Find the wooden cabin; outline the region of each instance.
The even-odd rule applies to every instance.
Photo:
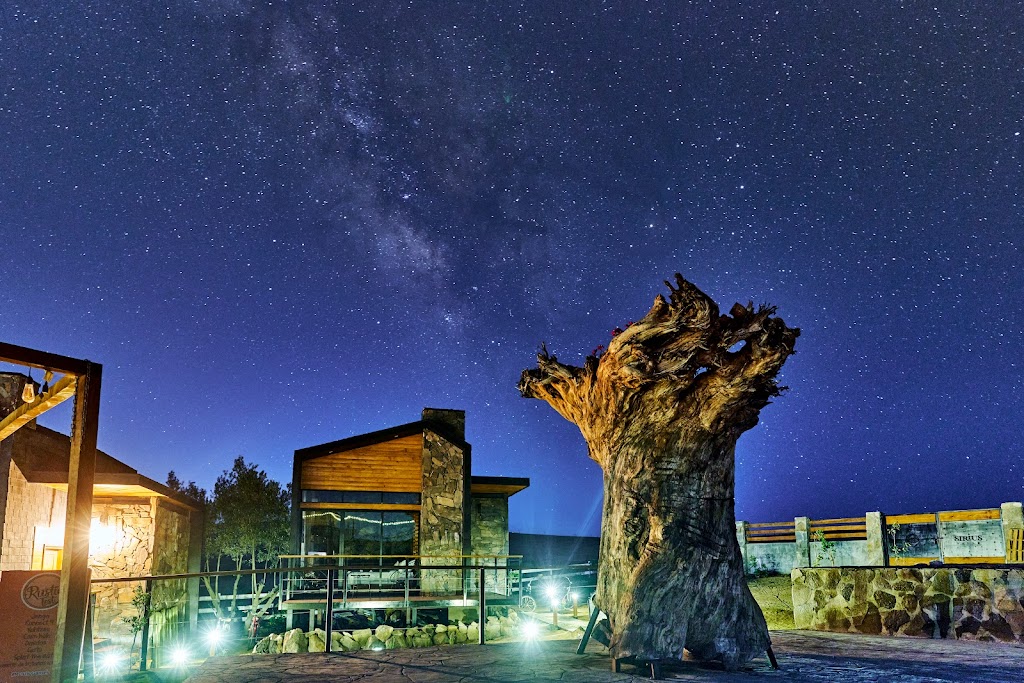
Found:
[[[471,471],[471,446],[465,440],[465,411],[425,408],[419,421],[295,451],[294,455],[292,522],[293,552],[298,555],[414,555],[435,557],[494,556],[508,555],[508,498],[529,486],[528,478],[472,476]]]

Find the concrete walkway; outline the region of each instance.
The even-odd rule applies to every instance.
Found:
[[[459,646],[355,653],[221,656],[208,660],[187,681],[193,683],[318,683],[326,681],[372,683],[434,683],[453,681],[464,683],[504,683],[524,681],[574,683],[636,683],[647,680],[643,673],[625,665],[623,673],[612,674],[606,648],[592,643],[583,656],[575,655],[577,641],[555,641]],[[1002,644],[882,637],[802,631],[778,631],[771,634],[781,670],[772,671],[765,656],[752,662],[743,671],[731,673],[685,661],[662,673],[666,680],[725,683],[791,681],[822,683],[999,683],[1024,680],[1024,647]]]

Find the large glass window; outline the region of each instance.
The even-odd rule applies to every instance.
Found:
[[[416,526],[416,521],[413,515],[403,512],[385,512],[383,516],[382,529],[382,555],[410,555],[415,554]]]
[[[385,504],[419,505],[421,500],[420,493],[398,493],[375,491],[342,491],[303,489],[302,494],[302,502],[332,503]]]
[[[303,512],[304,542],[305,553],[331,555],[340,553],[341,525],[341,516],[339,512],[322,510],[308,510]]]
[[[377,511],[345,511],[343,521],[343,541],[344,555],[372,555],[379,556],[381,552],[381,521],[382,513]]]
[[[305,553],[332,555],[412,555],[416,553],[417,539],[417,514],[401,512],[322,510],[305,510],[303,516]]]

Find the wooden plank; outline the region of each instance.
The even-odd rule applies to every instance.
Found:
[[[827,540],[866,540],[866,532],[862,531],[858,532],[827,532],[823,534]],[[815,538],[811,538],[810,542],[816,542]]]
[[[77,375],[84,374],[87,370],[89,362],[7,343],[0,342],[0,361],[41,369],[47,369],[62,373]]]
[[[785,542],[787,543],[796,541],[795,533],[794,535],[776,537],[754,538],[748,538],[747,543],[766,543]]]
[[[321,510],[371,510],[394,511],[412,511],[416,512],[420,511],[421,506],[417,505],[395,504],[372,504],[350,503],[331,503],[309,502],[300,504],[300,509]]]
[[[911,566],[921,564],[925,564],[925,565],[940,558],[934,556],[932,557],[911,557],[889,558],[889,566]]]
[[[910,514],[886,516],[885,521],[887,525],[897,524],[935,523],[935,515],[932,513],[922,513],[920,514]]]
[[[1009,563],[1024,563],[1024,529],[1018,528],[1012,528],[1008,530],[1006,545],[1006,561]]]
[[[1005,564],[1005,557],[989,557],[944,557],[944,564]]]
[[[47,393],[42,395],[34,402],[30,404],[23,404],[3,419],[0,423],[0,441],[8,437],[18,429],[41,415],[50,409],[70,398],[75,394],[76,378],[72,375],[65,375],[53,385]]]
[[[860,531],[862,534],[867,532],[867,524],[850,524],[846,526],[839,524],[832,524],[834,525],[822,526],[811,526],[811,534],[815,531]]]
[[[422,464],[423,450],[421,433],[307,460],[301,464],[301,489],[312,490],[410,492],[420,492],[422,488]]]
[[[997,520],[1001,517],[999,509],[982,509],[980,510],[966,510],[939,512],[939,522],[967,521]]]
[[[866,524],[866,517],[858,517],[856,518],[836,518],[828,519],[810,520],[810,524],[813,526],[819,524],[846,523],[853,523]]]
[[[749,523],[747,528],[760,528],[779,527],[783,527],[794,528],[794,522],[789,521],[787,522],[779,522],[757,523]]]

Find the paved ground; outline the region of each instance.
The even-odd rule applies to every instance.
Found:
[[[593,643],[582,657],[575,654],[576,641],[558,640],[532,643],[514,643],[335,654],[248,655],[211,658],[188,679],[188,683],[309,683],[326,681],[372,683],[438,683],[449,680],[464,683],[507,683],[523,681],[574,683],[636,683],[647,680],[643,673],[626,666],[621,674],[612,674],[606,649]],[[662,675],[668,680],[724,683],[785,682],[842,683],[972,683],[1019,682],[1024,680],[1024,647],[959,641],[894,638],[802,631],[784,631],[771,634],[781,670],[772,671],[765,656],[752,662],[743,671],[733,673],[684,661]]]

